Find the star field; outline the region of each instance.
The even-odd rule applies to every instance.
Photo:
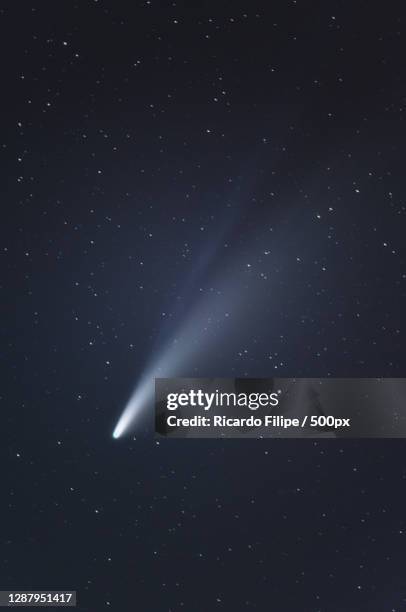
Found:
[[[153,611],[401,612],[405,607],[405,464],[403,440],[154,440],[152,414],[129,436],[113,442],[111,433],[135,385],[169,342],[180,341],[183,324],[192,320],[197,350],[180,367],[179,376],[400,376],[405,373],[406,209],[404,172],[406,89],[405,55],[406,13],[399,3],[329,2],[113,2],[109,0],[62,2],[6,3],[0,7],[2,67],[2,128],[0,135],[2,185],[0,237],[2,382],[0,397],[3,418],[0,582],[2,589],[77,589],[79,610]]]

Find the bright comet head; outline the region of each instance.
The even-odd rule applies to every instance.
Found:
[[[134,422],[142,409],[149,403],[153,401],[154,385],[154,378],[152,374],[147,378],[138,386],[128,402],[114,430],[112,435],[114,439],[117,439],[128,432],[134,424]]]

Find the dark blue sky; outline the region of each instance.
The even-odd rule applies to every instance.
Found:
[[[405,465],[403,441],[153,440],[152,420],[130,437],[113,443],[110,434],[129,396],[150,361],[211,292],[219,296],[225,317],[217,309],[215,327],[221,339],[177,374],[243,376],[404,376],[406,277],[405,252],[405,132],[406,76],[405,11],[400,3],[334,2],[115,2],[109,0],[1,4],[2,122],[0,145],[2,176],[0,247],[2,258],[1,296],[2,384],[2,499],[0,508],[1,584],[3,589],[78,589],[79,610],[229,611],[326,612],[399,612],[405,607]]]

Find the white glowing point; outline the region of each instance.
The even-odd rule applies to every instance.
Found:
[[[129,403],[120,418],[113,432],[113,439],[117,439],[122,436],[125,431],[126,431],[134,416],[135,410],[132,409],[132,405],[134,402],[132,399]]]
[[[117,425],[114,431],[112,436],[114,439],[118,439],[120,436],[122,432]]]
[[[130,399],[125,408],[113,432],[113,438],[118,439],[119,438],[130,429],[133,424],[137,414],[149,401],[153,401],[154,385],[154,377],[152,372],[151,376],[143,381],[137,388]]]
[[[114,430],[113,434],[113,438],[117,439],[123,435],[123,434],[129,427],[132,422],[137,411],[136,406],[136,392],[131,399],[127,405],[118,422]]]

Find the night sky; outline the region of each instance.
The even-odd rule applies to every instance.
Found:
[[[111,434],[133,390],[163,354],[176,376],[349,376],[405,377],[406,245],[406,8],[399,2],[334,1],[178,1],[63,0],[1,3],[1,223],[1,428],[0,589],[77,589],[80,611],[149,612],[400,612],[406,609],[406,444],[401,440],[155,440],[152,409],[130,434],[114,441]],[[193,346],[186,359],[177,358],[188,339],[176,342],[186,328]]]

